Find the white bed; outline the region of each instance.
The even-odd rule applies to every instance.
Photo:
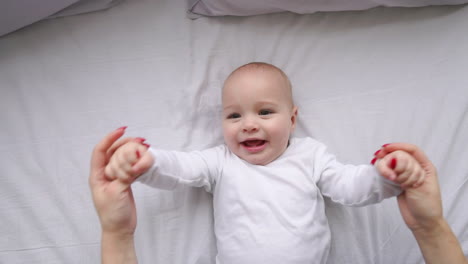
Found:
[[[182,150],[202,149],[222,143],[219,118],[221,85],[226,76],[236,67],[251,61],[266,61],[281,67],[292,79],[295,101],[299,106],[299,122],[296,136],[311,136],[327,144],[342,162],[368,163],[381,144],[398,141],[411,142],[423,148],[439,170],[445,214],[468,256],[468,214],[466,210],[468,199],[468,51],[468,6],[453,6],[414,8],[377,8],[365,11],[322,13],[307,15],[284,13],[247,17],[222,17],[187,19],[185,1],[131,0],[105,11],[43,21],[0,38],[0,263],[99,263],[100,229],[87,183],[90,154],[93,146],[108,132],[126,124],[129,136],[143,136],[153,147]],[[182,188],[174,192],[154,190],[136,183],[134,189],[138,206],[137,251],[140,263],[188,264],[214,263],[215,248],[212,227],[211,196],[200,189]],[[327,210],[333,234],[329,263],[424,263],[416,243],[401,218],[394,198],[381,204],[362,208],[347,208],[328,202]]]

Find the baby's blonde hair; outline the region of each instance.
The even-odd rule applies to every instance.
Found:
[[[252,62],[245,64],[235,69],[226,79],[223,86],[223,91],[227,81],[233,76],[237,74],[241,73],[245,71],[255,71],[259,70],[268,71],[273,71],[280,74],[282,78],[285,82],[285,86],[287,90],[288,98],[291,104],[291,106],[295,106],[294,105],[292,94],[292,86],[290,80],[286,74],[279,68],[271,64],[263,62]]]

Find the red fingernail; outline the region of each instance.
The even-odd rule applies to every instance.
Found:
[[[373,165],[374,165],[377,159],[378,158],[373,158],[370,163]]]
[[[391,145],[389,143],[387,144],[382,145],[382,147],[387,147],[385,146]]]
[[[139,159],[141,156],[140,157],[140,153],[137,149],[136,154],[137,158]]]
[[[150,145],[146,143],[143,143],[141,144],[148,148],[150,148]]]
[[[397,164],[397,159],[395,158],[393,158],[390,163],[390,167],[391,169],[395,169]]]
[[[381,149],[377,150],[374,154],[375,157],[381,150],[379,150]]]
[[[127,126],[123,126],[117,129],[118,130],[124,130],[128,127]]]
[[[144,143],[142,142],[146,141],[146,139],[141,137],[138,137],[134,139],[140,143]]]

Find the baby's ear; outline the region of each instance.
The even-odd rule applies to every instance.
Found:
[[[295,129],[297,120],[298,111],[298,107],[296,106],[294,106],[292,110],[291,121],[292,125],[292,129]]]

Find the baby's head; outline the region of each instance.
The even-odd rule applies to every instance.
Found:
[[[286,150],[290,136],[296,126],[297,108],[293,102],[290,80],[282,70],[270,64],[258,62],[254,62],[239,67],[229,75],[224,84],[222,97],[223,111],[223,133],[225,142],[230,150],[239,157],[252,164],[265,165],[276,159]]]

